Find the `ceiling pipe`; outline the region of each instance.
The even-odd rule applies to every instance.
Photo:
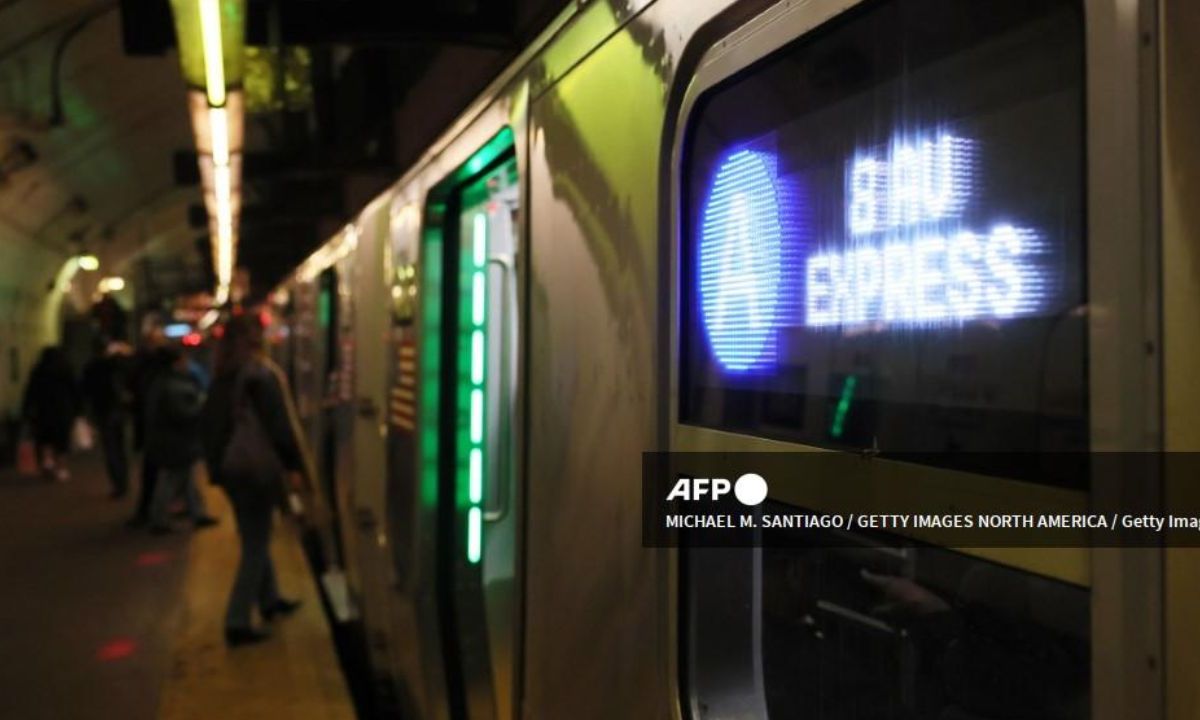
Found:
[[[61,71],[63,58],[67,49],[73,40],[79,36],[92,22],[118,7],[118,0],[107,0],[94,6],[64,31],[57,41],[52,59],[51,70],[51,111],[48,123],[51,128],[61,127],[65,121],[62,98],[61,77]]]
[[[35,117],[32,112],[0,112],[0,129],[19,132],[42,133],[49,131],[62,122],[61,117],[58,124],[52,121],[55,113],[61,116],[62,111],[59,95],[59,71],[62,55],[73,38],[93,20],[117,6],[117,0],[104,0],[52,25],[37,29],[0,50],[0,63],[33,44],[65,28],[57,43],[52,62],[50,83],[51,97],[51,112],[49,117]],[[20,0],[12,0],[8,5],[0,5],[1,10]]]

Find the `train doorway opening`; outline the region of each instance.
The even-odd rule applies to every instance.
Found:
[[[516,564],[520,524],[516,442],[519,347],[518,235],[519,187],[512,132],[505,129],[470,158],[447,182],[438,212],[426,212],[428,225],[440,218],[442,282],[442,309],[438,340],[440,345],[438,438],[437,442],[438,540],[437,571],[440,621],[446,680],[453,718],[506,720],[513,717],[516,637],[519,603]]]

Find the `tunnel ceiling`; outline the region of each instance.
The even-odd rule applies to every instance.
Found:
[[[152,307],[178,295],[212,288],[212,271],[187,103],[166,0],[0,0],[0,241],[21,241],[64,257],[86,250],[101,257],[102,273],[122,274],[137,287],[139,304]],[[361,10],[374,4],[308,0],[304,13],[285,13],[272,40],[302,53],[304,82],[299,103],[270,103],[247,116],[240,262],[253,268],[254,289],[260,294],[282,278],[370,198],[396,177],[563,6],[567,0],[445,0],[440,3],[398,4],[439,10],[374,17]],[[267,42],[268,3],[248,0],[248,45]]]
[[[187,238],[178,205],[180,193],[163,158],[175,148],[188,145],[191,137],[177,65],[172,58],[130,58],[122,50],[120,19],[115,2],[91,0],[0,0],[0,233],[68,256],[83,246],[101,256],[108,271],[146,245],[168,255]],[[200,279],[198,266],[177,262],[163,267],[163,274],[182,286]]]

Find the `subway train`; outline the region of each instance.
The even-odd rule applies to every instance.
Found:
[[[1118,487],[1011,476],[987,464],[997,450],[1047,455],[1200,449],[1200,385],[1192,375],[1200,343],[1200,210],[1194,200],[1200,150],[1200,63],[1194,42],[1200,23],[1190,0],[583,0],[571,4],[407,171],[269,295],[271,350],[291,378],[300,422],[313,450],[323,512],[314,515],[326,565],[344,574],[343,615],[365,628],[370,686],[407,718],[821,718],[826,719],[1197,718],[1200,560],[1191,548],[943,547],[901,529],[785,547],[648,547],[643,534],[643,453],[820,451],[866,456],[875,472],[824,481],[848,496],[883,497],[894,487],[948,509],[980,502],[999,511],[1038,504],[1067,511],[1105,506],[1113,492],[1149,508],[1187,490],[1187,480],[1165,475]],[[768,505],[822,510],[826,494],[774,485]],[[880,598],[908,603],[911,623],[879,615]]]

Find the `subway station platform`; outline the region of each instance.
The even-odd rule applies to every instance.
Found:
[[[229,650],[222,638],[222,617],[239,554],[233,516],[221,492],[202,482],[211,512],[221,520],[217,527],[197,532],[180,523],[178,533],[159,538],[124,526],[134,500],[112,501],[97,457],[86,455],[72,460],[73,479],[66,483],[53,483],[0,470],[0,577],[4,577],[0,605],[0,716],[27,720],[104,718],[184,720],[206,718],[287,718],[335,720],[355,718],[354,708],[339,668],[330,631],[295,529],[285,522],[277,525],[273,551],[283,591],[305,603],[296,615],[274,624],[272,638],[263,644]]]

